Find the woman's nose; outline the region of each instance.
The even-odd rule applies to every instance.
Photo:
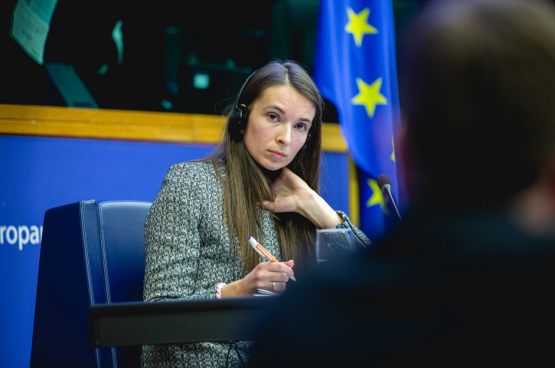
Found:
[[[276,137],[276,141],[281,145],[288,145],[291,141],[291,129],[290,124],[282,124],[284,125],[280,128]]]

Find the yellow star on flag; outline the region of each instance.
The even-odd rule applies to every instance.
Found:
[[[387,209],[385,206],[384,197],[383,199],[383,194],[377,183],[377,181],[372,179],[367,179],[367,183],[373,192],[373,193],[367,202],[366,206],[371,207],[375,205],[379,205],[383,212],[387,214]]]
[[[395,161],[395,156],[394,141],[393,136],[392,138],[392,150],[391,159],[394,163]]]
[[[376,106],[377,105],[387,105],[387,101],[386,97],[381,94],[380,90],[382,83],[382,78],[379,78],[370,85],[366,84],[361,78],[357,78],[356,81],[359,91],[357,95],[352,98],[351,102],[355,105],[364,105],[366,109],[367,113],[370,118],[373,118]]]
[[[377,34],[378,30],[367,23],[370,12],[370,8],[365,8],[358,14],[353,11],[352,8],[348,7],[347,10],[349,22],[345,27],[345,31],[353,35],[356,46],[359,47],[361,46],[363,38],[365,34]]]

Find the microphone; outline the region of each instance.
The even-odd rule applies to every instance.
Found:
[[[386,175],[382,174],[378,176],[377,181],[378,186],[381,188],[382,192],[386,193],[389,197],[390,198],[398,216],[401,221],[402,219],[392,195],[391,190],[391,182],[390,178]]]

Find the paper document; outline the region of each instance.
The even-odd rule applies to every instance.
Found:
[[[19,44],[23,49],[27,53],[39,64],[43,65],[44,50],[52,16],[58,0],[19,0],[13,12],[10,33],[11,38]]]

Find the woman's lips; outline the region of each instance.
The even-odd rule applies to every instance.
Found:
[[[282,158],[286,156],[285,154],[278,151],[269,150],[269,151],[273,157],[278,158]]]

